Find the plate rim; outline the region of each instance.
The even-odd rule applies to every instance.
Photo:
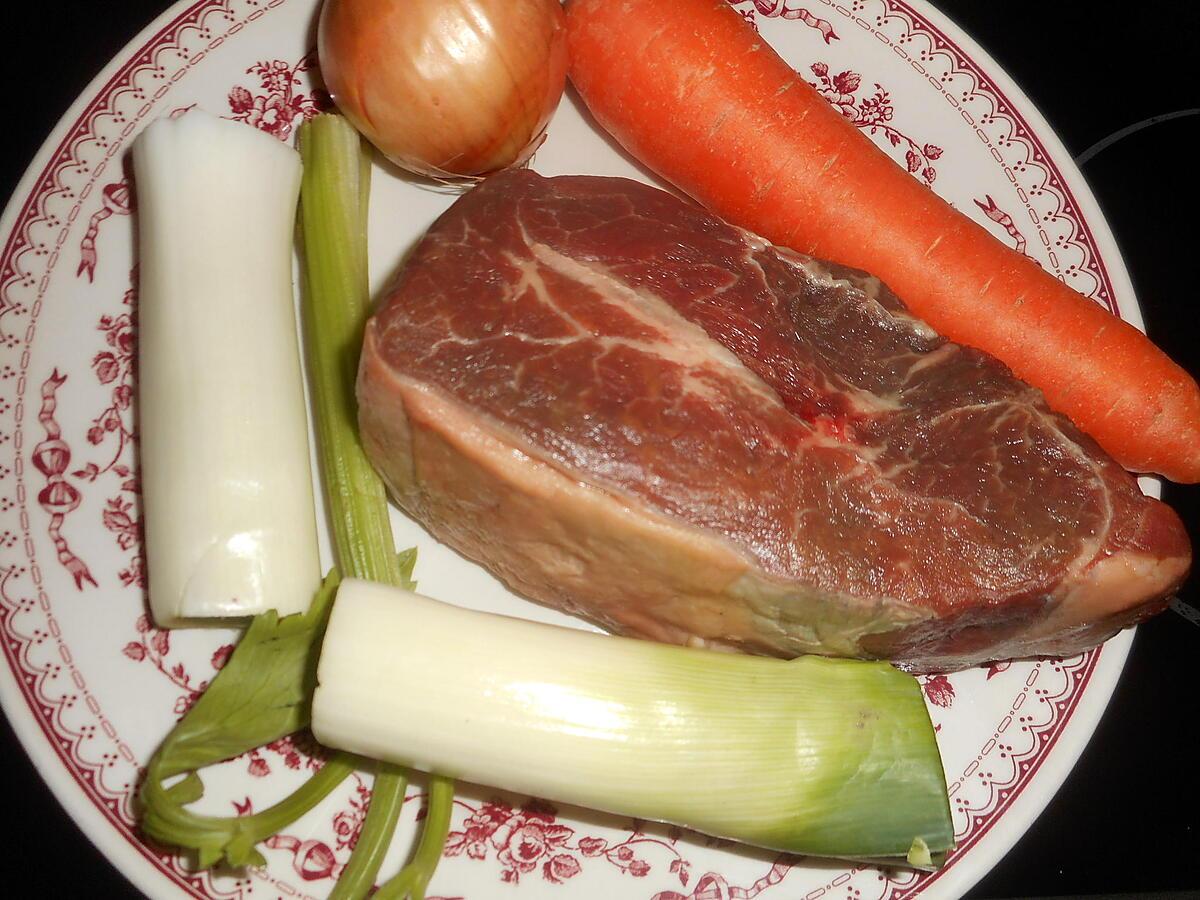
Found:
[[[143,845],[142,852],[110,822],[105,813],[79,789],[79,785],[46,742],[50,740],[33,715],[8,664],[0,667],[0,706],[29,761],[55,799],[90,843],[99,851],[109,865],[146,896],[175,900],[164,893],[165,886],[180,887],[174,878],[164,870],[152,864],[149,857],[153,851]],[[0,254],[7,254],[8,245],[16,238],[15,225],[39,180],[44,177],[54,157],[67,140],[75,124],[85,116],[87,109],[121,71],[133,62],[140,50],[196,9],[216,0],[175,0],[172,4],[155,17],[124,44],[86,85],[59,118],[30,161],[5,204],[0,220],[0,236],[8,236]]]
[[[1097,656],[1081,697],[1067,718],[1073,725],[1070,741],[1064,743],[1061,732],[1038,764],[1038,791],[1019,790],[1004,815],[995,821],[1006,825],[998,831],[988,827],[991,840],[975,846],[972,867],[950,865],[922,881],[921,894],[928,897],[960,896],[985,877],[1019,842],[1061,789],[1093,737],[1123,672],[1136,628],[1123,630],[1093,651]],[[1055,129],[1034,102],[1010,74],[969,32],[936,6],[935,0],[905,0],[906,5],[925,20],[924,24],[943,35],[991,79],[991,87],[1030,128],[1026,139],[1038,145],[1054,164],[1082,220],[1089,224],[1098,262],[1112,286],[1111,306],[1116,315],[1145,332],[1144,320],[1128,268],[1107,219],[1083,173]],[[1161,496],[1161,483],[1156,480],[1151,494]]]

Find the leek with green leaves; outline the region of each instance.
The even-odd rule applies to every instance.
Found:
[[[313,733],[326,745],[521,793],[644,819],[666,821],[742,842],[805,855],[881,859],[928,869],[954,842],[945,778],[929,715],[917,680],[885,663],[805,657],[789,661],[667,645],[536,623],[452,606],[393,588],[349,578],[341,584],[321,651],[312,720]]]

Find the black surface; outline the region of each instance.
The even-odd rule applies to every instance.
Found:
[[[1200,767],[1193,738],[1198,709],[1196,663],[1200,655],[1200,628],[1169,611],[1138,630],[1126,672],[1096,734],[1063,789],[1014,849],[968,896],[983,898],[1200,891]],[[1149,118],[1200,106],[1195,67],[1200,37],[1200,6],[1170,0],[1125,4],[1109,12],[1094,4],[942,0],[938,5],[975,37],[1023,87],[1076,156],[1114,133]],[[1155,124],[1107,146],[1083,166],[1128,262],[1152,337],[1191,372],[1200,372],[1200,318],[1195,277],[1198,203],[1200,199],[1200,115]],[[5,93],[0,198],[6,198],[46,135],[94,74],[167,4],[153,0],[122,0],[118,3],[47,0],[0,12],[6,52],[0,63]],[[0,728],[0,775],[7,820],[5,881],[17,870],[41,896],[125,897],[136,893],[79,832],[50,796],[4,721]],[[1165,498],[1182,513],[1194,541],[1200,536],[1200,488],[1167,485]],[[1184,602],[1200,606],[1199,580],[1194,575],[1181,595]]]

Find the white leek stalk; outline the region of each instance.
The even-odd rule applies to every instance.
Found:
[[[920,688],[914,678],[884,664],[808,657],[790,661],[671,646],[574,630],[462,609],[374,583],[347,579],[339,589],[320,657],[312,713],[312,732],[325,745],[503,789],[639,818],[673,822],[716,835],[789,852],[846,857],[897,857],[915,865],[935,863],[927,852],[910,856],[914,848],[940,853],[954,844],[943,769]]]
[[[139,400],[141,467],[151,611],[159,627],[170,627],[195,618],[252,616],[273,608],[282,616],[307,609],[320,578],[306,415],[292,291],[293,233],[302,166],[297,152],[248,125],[192,111],[179,118],[154,121],[134,142],[133,154],[139,216]]]

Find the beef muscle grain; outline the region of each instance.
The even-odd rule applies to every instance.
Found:
[[[491,177],[457,201],[420,242],[367,332],[359,381],[361,427],[367,449],[397,502],[439,538],[487,567],[518,592],[618,631],[668,641],[790,656],[804,653],[887,658],[917,670],[949,670],[992,659],[1076,653],[1161,609],[1188,569],[1191,547],[1175,513],[1141,494],[1133,478],[994,358],[944,340],[873,277],[777,248],[667,193],[628,180],[582,176],[547,179],[520,170]]]

